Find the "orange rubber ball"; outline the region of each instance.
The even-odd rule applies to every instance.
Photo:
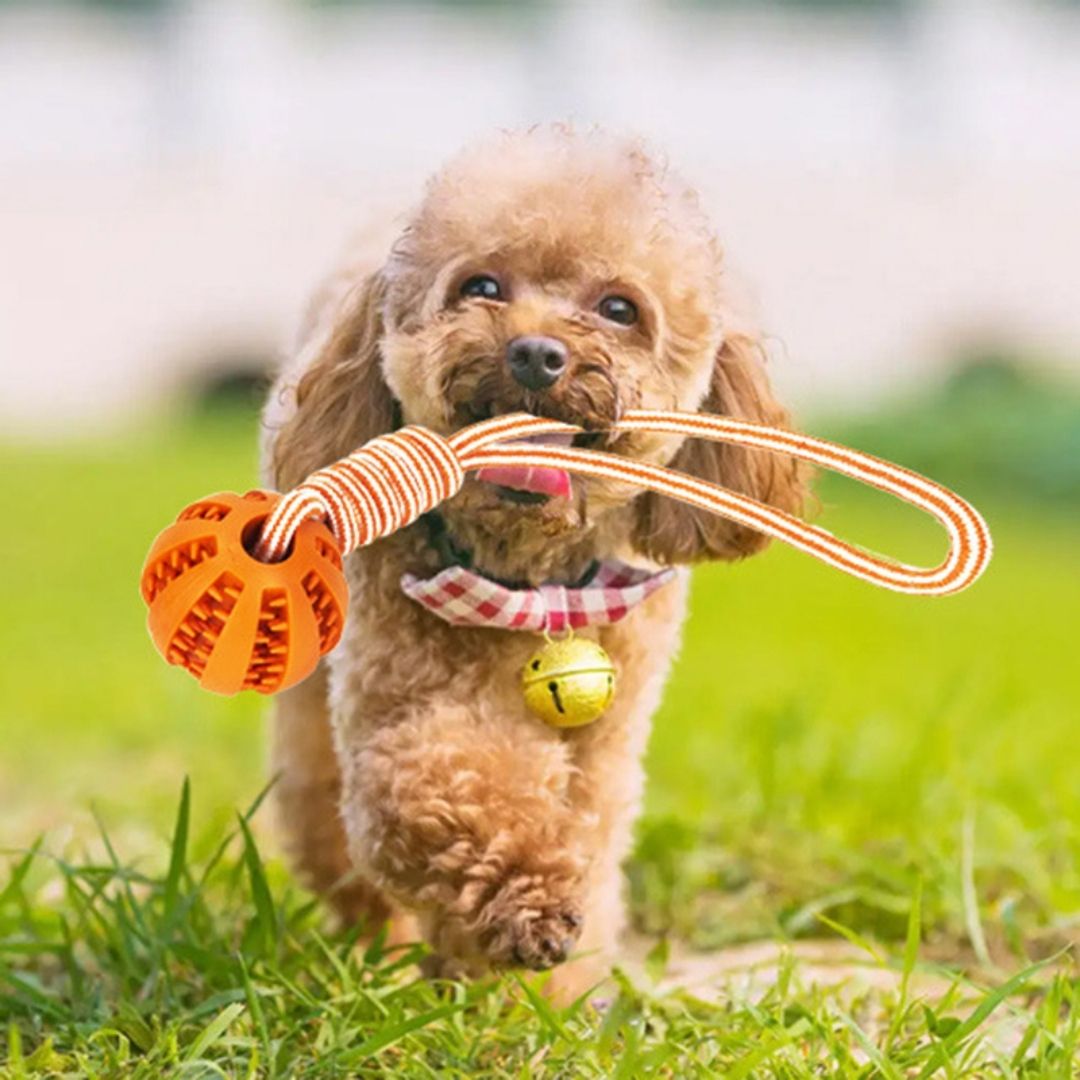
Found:
[[[339,547],[327,526],[312,519],[300,525],[289,553],[280,562],[262,562],[249,553],[279,495],[255,490],[242,496],[227,492],[209,496],[187,507],[154,541],[141,574],[141,593],[149,608],[148,629],[157,649],[169,663],[185,667],[204,688],[226,696],[248,688],[268,695],[295,685],[314,670],[321,656],[338,644],[344,625],[348,594]]]

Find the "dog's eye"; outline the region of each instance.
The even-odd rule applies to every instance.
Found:
[[[490,275],[474,275],[465,280],[460,287],[460,296],[468,298],[480,298],[495,301],[503,299],[502,289],[498,281]]]
[[[638,309],[632,301],[623,296],[613,295],[602,298],[597,307],[598,313],[604,318],[612,322],[626,326],[632,325],[638,321]]]

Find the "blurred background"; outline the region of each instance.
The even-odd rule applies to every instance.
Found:
[[[773,376],[803,425],[928,472],[974,499],[993,524],[999,554],[986,579],[965,596],[934,602],[880,593],[779,549],[744,567],[710,567],[697,572],[692,622],[650,753],[650,805],[632,875],[638,923],[713,943],[775,930],[802,933],[830,903],[862,904],[866,925],[888,928],[912,865],[931,882],[926,909],[962,941],[969,922],[959,879],[961,820],[976,822],[979,901],[1023,911],[1032,932],[1075,925],[1080,905],[1080,797],[1071,756],[1080,692],[1075,654],[1080,562],[1080,4],[1063,0],[642,0],[608,3],[295,0],[0,0],[0,485],[7,508],[0,544],[0,847],[22,847],[41,829],[76,836],[92,802],[125,837],[126,851],[156,850],[186,772],[203,818],[225,817],[263,785],[262,700],[212,698],[156,658],[145,635],[136,578],[151,537],[190,499],[255,483],[256,400],[314,284],[353,236],[377,255],[433,169],[464,142],[494,129],[563,118],[645,136],[699,186],[775,345]],[[942,538],[916,514],[827,479],[819,488],[825,526],[911,560],[940,558]]]
[[[594,3],[332,0],[0,0],[0,352],[11,369],[0,396],[0,425],[11,432],[52,433],[105,427],[222,371],[241,373],[270,363],[292,326],[301,300],[353,231],[380,238],[415,198],[423,178],[462,143],[497,128],[565,118],[644,135],[702,188],[735,264],[787,354],[775,376],[800,405],[860,407],[912,386],[963,352],[988,348],[1076,371],[1080,347],[1077,259],[1080,232],[1080,5],[1062,0],[697,0]]]

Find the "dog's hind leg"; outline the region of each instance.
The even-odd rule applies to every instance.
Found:
[[[275,782],[273,790],[279,824],[290,859],[302,882],[323,897],[339,920],[347,926],[363,920],[373,932],[392,915],[390,905],[375,886],[363,879],[350,862],[340,810],[341,778],[331,732],[327,694],[327,674],[325,662],[306,681],[277,695],[274,703],[272,757]]]

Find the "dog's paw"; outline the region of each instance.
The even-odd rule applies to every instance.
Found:
[[[537,971],[549,969],[567,959],[572,951],[581,933],[583,918],[579,910],[569,903],[561,902],[542,908],[525,907],[507,912],[491,926],[484,943],[489,962],[496,968],[524,968]]]

